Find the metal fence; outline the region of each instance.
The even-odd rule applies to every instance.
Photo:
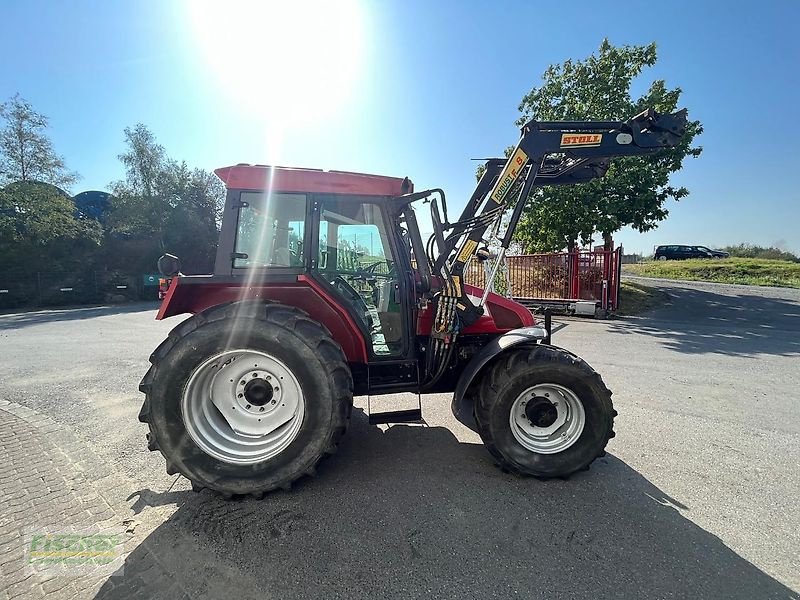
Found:
[[[103,271],[84,271],[67,273],[32,272],[0,273],[0,309],[114,302],[120,302],[158,298],[157,280],[152,284],[145,275]]]
[[[547,300],[569,302],[579,300],[597,301],[602,309],[612,311],[618,307],[621,248],[613,251],[587,251],[511,256],[505,258],[511,297],[521,300]],[[486,283],[486,274],[483,265],[476,260],[472,260],[466,267],[465,276],[467,282],[478,287],[484,287]]]
[[[622,254],[621,259],[621,264],[638,264],[643,262],[643,255],[639,254]]]

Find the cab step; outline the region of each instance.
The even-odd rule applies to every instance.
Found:
[[[393,423],[422,422],[422,413],[421,408],[417,408],[413,409],[392,411],[369,414],[369,424],[374,425],[378,424]]]

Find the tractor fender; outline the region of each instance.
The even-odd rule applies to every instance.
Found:
[[[485,366],[501,354],[514,347],[524,344],[538,344],[547,337],[545,329],[537,326],[521,328],[509,331],[495,338],[478,351],[470,360],[464,368],[455,388],[451,409],[457,420],[472,430],[477,432],[477,425],[474,418],[472,398],[467,397],[466,392],[473,381]]]

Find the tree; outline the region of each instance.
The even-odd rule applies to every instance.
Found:
[[[579,242],[590,243],[596,233],[600,233],[606,244],[610,244],[612,234],[626,225],[642,232],[655,228],[669,214],[665,204],[669,199],[680,200],[688,195],[688,189],[670,185],[670,175],[680,170],[685,157],[698,157],[703,149],[692,145],[696,136],[702,133],[700,121],[689,121],[685,136],[678,146],[649,155],[614,159],[605,177],[583,184],[536,189],[528,199],[516,236],[526,252],[572,248]],[[520,126],[530,120],[609,120],[626,119],[649,107],[667,113],[677,110],[681,92],[680,88],[669,89],[663,80],[653,81],[645,93],[637,98],[632,97],[631,86],[645,68],[655,65],[657,58],[656,45],[615,47],[606,39],[601,44],[598,52],[583,60],[569,60],[547,68],[542,77],[542,83],[525,95],[519,107],[522,115],[516,123]]]
[[[28,272],[43,271],[53,272],[85,269],[99,246],[102,235],[100,226],[94,219],[76,219],[76,209],[70,197],[53,185],[36,182],[17,182],[0,189],[0,270],[23,268]]]
[[[112,196],[111,211],[108,221],[111,230],[117,237],[128,238],[151,238],[157,246],[153,251],[157,253],[164,249],[163,233],[167,218],[168,205],[159,196],[159,180],[163,180],[163,173],[166,167],[167,159],[164,148],[156,142],[154,135],[141,123],[132,128],[124,128],[126,150],[118,156],[125,168],[126,179],[110,183]]]
[[[21,181],[25,182],[38,181],[64,187],[68,187],[80,178],[77,174],[68,170],[62,157],[55,153],[51,140],[47,136],[48,118],[33,109],[32,105],[17,94],[8,101],[0,105],[0,117],[5,121],[5,125],[0,131],[0,183]]]
[[[186,163],[170,159],[151,131],[143,123],[124,130],[126,149],[119,157],[125,167],[126,179],[111,184],[113,198],[108,219],[108,245],[114,249],[113,255],[120,268],[134,268],[145,271],[151,270],[158,256],[166,251],[181,256],[185,272],[207,272],[212,266],[218,237],[219,225],[224,196],[224,186],[213,174],[201,169],[190,169]]]
[[[164,148],[157,142],[153,133],[143,123],[139,123],[133,128],[125,127],[124,132],[127,150],[118,156],[125,168],[126,180],[112,184],[112,188],[124,187],[125,191],[141,197],[152,198],[157,191],[167,158]]]
[[[168,233],[166,240],[169,250],[175,254],[185,258],[186,272],[207,272],[212,268],[215,257],[225,193],[224,185],[214,174],[198,168],[191,169],[183,162],[169,161],[165,172],[166,182],[166,189],[171,196],[168,201],[172,207],[168,219]]]

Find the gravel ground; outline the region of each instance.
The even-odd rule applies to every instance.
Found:
[[[183,478],[166,476],[160,454],[146,452],[143,426],[135,419],[142,400],[136,386],[147,367],[147,356],[178,320],[155,322],[152,304],[0,315],[0,398],[31,408],[63,425],[103,461],[104,485],[112,480],[140,521],[141,542],[127,557],[126,572],[147,574],[154,559],[191,598],[214,598],[223,590],[232,598],[336,598],[365,597],[532,598],[799,598],[800,493],[800,418],[797,413],[800,378],[800,290],[667,282],[640,280],[668,292],[671,303],[644,317],[605,321],[563,319],[553,341],[581,355],[603,375],[620,413],[608,456],[568,481],[523,480],[497,471],[477,436],[453,420],[446,395],[422,399],[427,426],[368,426],[364,399],[357,399],[353,423],[338,454],[325,462],[316,478],[264,499],[226,502],[206,491],[194,495]],[[97,597],[123,596],[135,591],[108,580]]]

